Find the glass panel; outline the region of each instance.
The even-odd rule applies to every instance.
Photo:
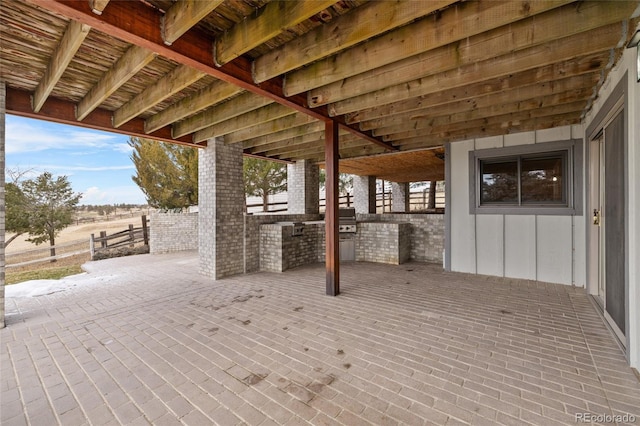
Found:
[[[518,184],[517,180],[518,174],[517,160],[508,160],[510,161],[492,162],[481,162],[481,204],[496,203],[518,203]]]
[[[560,154],[554,157],[538,158],[523,158],[521,161],[521,191],[522,203],[561,203],[565,202],[564,185],[564,156]]]

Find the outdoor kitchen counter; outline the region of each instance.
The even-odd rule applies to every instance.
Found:
[[[324,221],[303,222],[303,227],[299,231],[299,235],[294,235],[294,222],[281,222],[269,224],[260,225],[260,271],[282,272],[288,269],[310,263],[324,262],[325,256],[325,225]],[[354,236],[356,261],[363,261],[393,264],[400,264],[410,260],[411,240],[410,242],[411,224],[401,222],[367,222],[357,222],[357,231]]]

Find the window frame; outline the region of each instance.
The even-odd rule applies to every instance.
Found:
[[[583,179],[582,173],[583,167],[583,139],[573,139],[565,141],[557,141],[545,143],[521,145],[499,148],[492,148],[469,151],[469,198],[470,214],[503,214],[526,215],[582,215]],[[522,202],[521,166],[523,160],[547,157],[563,157],[563,178],[564,202]],[[482,163],[508,161],[511,160],[517,162],[518,201],[514,203],[510,202],[481,203],[482,185]]]

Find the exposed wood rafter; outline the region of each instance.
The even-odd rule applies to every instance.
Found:
[[[102,13],[108,4],[110,0],[88,0],[89,2],[90,7],[92,10],[92,12],[98,15],[102,14]]]
[[[54,51],[46,70],[33,95],[33,112],[39,112],[56,84],[66,69],[89,32],[92,27],[73,20],[69,24],[60,42]]]
[[[224,101],[229,98],[234,96],[243,91],[241,88],[221,81],[218,81],[177,102],[160,112],[148,118],[145,123],[145,131],[152,132],[160,128],[180,120],[190,115],[195,111],[199,111]],[[185,134],[176,135],[176,129],[174,125],[174,136],[179,137]]]
[[[170,45],[165,45],[161,32],[161,18],[156,12],[141,2],[111,2],[102,15],[98,16],[92,13],[87,2],[70,0],[23,0],[50,11],[86,24],[97,30],[108,34],[121,40],[149,49],[166,58],[195,69],[243,89],[271,99],[280,104],[291,108],[323,122],[333,121],[366,139],[393,152],[397,149],[365,132],[349,126],[340,118],[331,118],[326,108],[308,108],[305,96],[297,95],[285,97],[282,89],[283,83],[280,77],[273,78],[258,85],[253,81],[251,63],[242,56],[220,67],[215,66],[208,37],[194,29],[187,31]],[[415,0],[417,5],[422,0]]]
[[[246,92],[231,100],[222,103],[216,106],[189,117],[182,121],[178,122],[173,125],[173,134],[178,137],[192,133],[215,125],[266,106],[274,103],[272,100],[249,92]],[[282,106],[275,104],[279,107]]]
[[[254,80],[259,83],[270,79],[354,45],[376,35],[405,24],[415,19],[433,12],[449,5],[453,0],[436,0],[430,1],[416,0],[388,2],[384,1],[368,3],[357,8],[358,12],[342,15],[326,25],[321,26],[294,40],[258,58],[254,63]]]
[[[531,69],[577,57],[608,50],[619,41],[622,33],[622,24],[611,24],[597,29],[512,53],[452,70],[394,86],[334,103],[329,106],[330,114],[339,115],[412,98],[465,85],[468,81],[481,81]]]
[[[271,39],[286,30],[300,23],[330,6],[337,0],[299,0],[297,1],[277,1],[268,3],[254,15],[237,24],[215,40],[214,59],[217,65],[222,65],[228,62]]]
[[[156,56],[153,52],[137,46],[132,46],[125,53],[101,78],[96,84],[78,104],[77,111],[77,118],[80,122],[93,110],[125,83],[134,75],[152,61]]]
[[[173,6],[168,9],[163,19],[162,31],[163,39],[166,44],[170,45],[196,24],[210,13],[224,1],[222,0],[178,0]]]
[[[404,59],[438,47],[443,46],[522,19],[527,16],[537,14],[566,3],[571,0],[540,1],[528,2],[508,0],[504,1],[472,2],[455,4],[436,16],[428,16],[412,24],[402,27],[350,49],[291,73],[286,79],[285,94],[289,95],[303,92],[318,87]]]
[[[113,127],[119,127],[129,120],[190,85],[204,76],[204,74],[197,70],[187,66],[180,65],[152,85],[149,86],[141,93],[114,112],[113,123]]]
[[[527,18],[493,30],[484,32],[464,40],[421,53],[402,60],[355,75],[352,71],[355,67],[346,67],[342,75],[349,73],[353,76],[310,91],[308,97],[310,106],[322,105],[342,100],[427,76],[443,72],[542,44],[590,30],[612,23],[618,22],[630,14],[633,9],[630,3],[622,2],[613,4],[601,2],[587,2],[578,8],[572,4]],[[341,66],[347,58],[336,62],[335,66]],[[293,75],[287,77],[287,82],[291,81]],[[534,2],[536,6],[546,2]],[[376,57],[385,55],[372,55]]]

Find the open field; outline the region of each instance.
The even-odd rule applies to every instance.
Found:
[[[141,216],[135,216],[135,217],[119,219],[117,220],[82,224],[70,226],[61,231],[59,235],[56,239],[56,244],[61,244],[82,239],[86,239],[88,248],[90,236],[93,233],[99,235],[100,231],[107,231],[108,234],[126,229],[129,224],[136,226],[140,226],[141,222]],[[37,248],[45,248],[47,243],[37,246],[27,241],[28,235],[23,235],[10,243],[5,250],[6,254],[14,253]],[[7,233],[6,239],[8,240],[13,234]]]
[[[5,280],[6,284],[13,284],[30,280],[45,279],[58,279],[65,276],[81,273],[81,265],[91,260],[89,252],[59,259],[55,262],[43,262],[7,269]],[[57,245],[74,242],[80,242],[66,249],[75,250],[89,248],[89,240],[92,233],[97,236],[102,230],[110,234],[126,229],[130,223],[140,227],[141,221],[141,216],[126,218],[116,220],[75,225],[70,226],[61,231],[56,240]],[[10,261],[11,254],[38,249],[48,250],[48,242],[38,246],[27,241],[28,235],[23,235],[10,243],[6,250],[8,264],[29,260],[29,255],[25,253],[24,260],[22,256]],[[37,254],[37,256],[47,256],[48,254]],[[7,239],[13,235],[8,234]],[[87,244],[81,243],[83,239]]]

